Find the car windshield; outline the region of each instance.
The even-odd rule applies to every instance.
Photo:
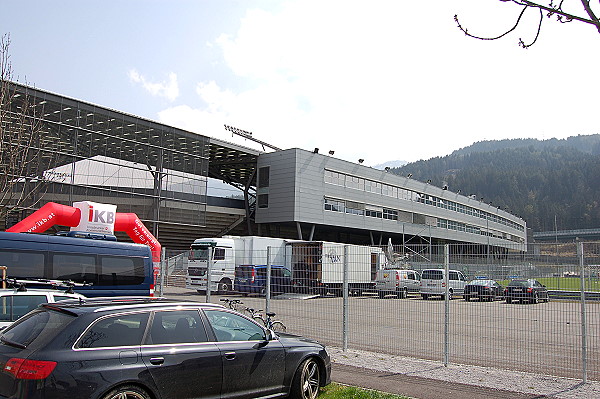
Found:
[[[421,277],[423,279],[442,280],[443,278],[443,271],[441,270],[424,270]]]
[[[514,280],[510,282],[509,285],[510,286],[524,287],[529,286],[529,282],[526,280]]]
[[[0,338],[3,342],[25,348],[35,344],[43,345],[46,342],[47,338],[51,338],[61,331],[76,318],[75,316],[68,314],[44,308],[41,308],[30,313],[4,330]]]

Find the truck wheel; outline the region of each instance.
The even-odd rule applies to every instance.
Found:
[[[228,279],[223,279],[218,283],[218,287],[217,289],[220,294],[225,294],[230,293],[230,292],[232,289],[232,285],[230,280]]]

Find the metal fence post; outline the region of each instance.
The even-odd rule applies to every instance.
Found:
[[[346,244],[344,247],[343,270],[343,324],[342,322],[343,332],[342,331],[343,342],[342,347],[343,351],[347,351],[348,347],[348,299],[349,295],[348,272],[348,247]]]
[[[209,245],[208,252],[207,268],[206,275],[206,302],[209,303],[211,302],[211,282],[212,278],[213,260],[213,247]]]
[[[445,302],[444,323],[444,366],[447,367],[449,363],[449,303],[450,299],[449,280],[449,245],[445,243],[444,248],[444,263],[445,273],[444,280],[446,292],[444,302]]]
[[[265,301],[266,299],[265,308],[265,313],[270,312],[271,290],[271,276],[272,272],[271,255],[271,248],[269,245],[267,248],[267,268],[266,272],[265,293]]]
[[[583,383],[587,383],[587,324],[586,309],[585,286],[585,277],[584,254],[584,250],[583,241],[578,244],[578,253],[580,268],[580,276],[581,298],[581,339],[582,373],[582,377]]]
[[[168,269],[168,265],[165,254],[166,254],[166,250],[163,246],[161,250],[160,267],[160,287],[159,296],[161,296],[162,297],[164,293],[165,275]]]

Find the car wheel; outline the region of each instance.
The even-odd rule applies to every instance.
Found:
[[[304,361],[297,370],[293,381],[290,396],[291,399],[316,399],[318,395],[320,384],[320,368],[318,362],[313,358],[309,358]]]
[[[428,298],[428,294],[421,294],[422,298],[422,299],[427,300]]]
[[[537,293],[535,293],[532,298],[531,301],[532,304],[536,304],[539,303],[539,297]]]
[[[464,300],[468,302],[468,300],[469,302],[471,298],[470,297],[470,296],[466,296],[465,295]]]
[[[505,300],[507,304],[510,304],[512,302],[511,298],[508,298],[508,296]]]
[[[151,399],[150,395],[146,391],[139,387],[132,385],[125,385],[114,389],[104,396],[103,399]]]
[[[403,290],[402,288],[401,295],[399,293],[399,299],[406,299],[408,296],[408,289],[405,287]]]
[[[383,291],[378,291],[378,296],[381,300],[382,299],[385,297],[385,292]]]

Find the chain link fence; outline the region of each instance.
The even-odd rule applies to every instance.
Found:
[[[230,248],[231,254],[210,246],[204,254],[165,252],[159,294],[164,287],[173,286],[197,291],[202,300],[218,303],[225,297],[240,299],[243,304],[238,309],[252,308],[276,313],[275,318],[284,322],[288,332],[313,338],[329,345],[439,361],[443,364],[453,363],[493,367],[589,380],[600,380],[600,319],[600,243],[532,244],[528,253],[507,249],[494,253],[467,245],[374,247],[312,242],[283,242],[280,246],[269,246],[267,250],[237,250]],[[206,280],[212,281],[210,290],[206,290]]]

